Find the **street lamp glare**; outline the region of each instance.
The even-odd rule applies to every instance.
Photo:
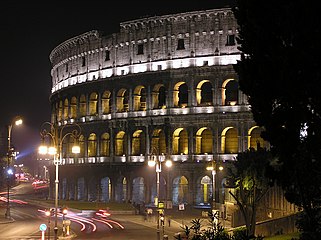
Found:
[[[49,217],[51,214],[50,210],[46,210],[45,215]]]
[[[166,160],[165,164],[167,168],[168,166],[168,168],[172,167],[172,161],[170,160]]]
[[[5,214],[6,219],[7,218],[11,218],[10,209],[10,180],[9,176],[11,175],[9,169],[12,162],[13,153],[11,145],[11,134],[13,126],[13,122],[15,126],[16,125],[21,125],[22,123],[22,119],[19,117],[15,117],[12,121],[8,126],[8,140],[7,159],[7,199],[7,206]]]
[[[53,155],[57,154],[57,148],[52,146],[51,145],[48,149],[48,154]]]
[[[39,147],[39,153],[41,153],[53,155],[53,163],[55,166],[55,209],[54,213],[55,217],[54,236],[54,240],[58,240],[58,211],[59,179],[59,165],[62,164],[62,160],[63,150],[62,146],[65,138],[69,136],[76,140],[79,138],[81,131],[81,127],[75,123],[71,124],[79,130],[74,129],[73,131],[69,132],[64,132],[65,127],[71,127],[68,124],[63,126],[59,129],[58,126],[50,122],[46,122],[42,124],[42,128],[40,134],[44,143],[44,138],[47,137],[51,138],[51,142],[53,145],[47,148],[45,147]],[[72,153],[80,153],[80,146],[75,147],[74,145],[72,148]],[[44,124],[48,124],[49,130],[45,128]],[[50,222],[50,216],[48,220]]]
[[[149,168],[150,167],[154,167],[156,165],[156,161],[152,160],[149,160],[148,163]]]
[[[38,151],[39,154],[47,154],[48,152],[48,148],[47,147],[42,145],[43,146],[39,146]]]
[[[24,122],[23,121],[20,117],[20,119],[18,119],[15,121],[15,125],[20,125]]]
[[[214,167],[213,166],[210,166],[206,167],[206,170],[211,171],[215,170],[214,169]]]
[[[154,203],[157,209],[158,214],[157,221],[157,240],[160,240],[160,221],[164,222],[163,221],[162,214],[160,214],[161,211],[159,202],[160,196],[160,174],[162,171],[162,164],[164,163],[167,168],[170,168],[172,165],[172,161],[170,160],[166,160],[165,162],[165,156],[162,152],[162,155],[160,155],[156,153],[156,155],[152,155],[150,160],[148,162],[148,166],[151,167],[155,167],[156,177],[156,196],[154,199]],[[163,235],[164,233],[164,225],[162,225],[163,227]]]
[[[76,145],[75,144],[72,148],[72,153],[77,154],[81,153],[80,152],[80,146]]]

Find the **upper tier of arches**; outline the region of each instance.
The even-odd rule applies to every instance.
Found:
[[[173,69],[193,67],[235,64],[241,56],[236,44],[237,30],[237,23],[230,8],[209,10],[199,11],[146,18],[120,23],[120,32],[108,35],[103,35],[98,30],[93,30],[63,42],[52,51],[50,55],[52,66],[51,74],[52,78],[52,93],[76,84],[119,76],[148,72],[152,72]]]

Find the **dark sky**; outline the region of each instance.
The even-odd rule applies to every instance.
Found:
[[[1,50],[0,55],[0,79],[1,83],[0,92],[0,124],[1,128],[11,123],[13,118],[18,115],[22,116],[24,120],[24,126],[12,128],[12,143],[22,156],[29,156],[39,143],[40,139],[39,131],[42,123],[50,120],[50,110],[49,99],[51,87],[51,83],[49,54],[56,46],[68,39],[91,30],[97,30],[109,33],[118,32],[120,22],[151,16],[198,10],[210,9],[218,7],[224,7],[235,2],[231,0],[165,1],[146,1],[66,1],[61,2],[57,1],[46,2],[42,4],[30,3],[32,1],[12,1],[6,0],[1,4],[0,25],[1,32],[0,43]]]

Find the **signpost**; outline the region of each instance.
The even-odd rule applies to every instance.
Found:
[[[42,237],[41,240],[45,240],[45,232],[47,229],[47,225],[45,224],[40,224],[40,227],[39,228],[42,233]]]
[[[181,213],[182,217],[181,216],[182,220],[182,227],[184,227],[183,214],[184,209],[185,211],[185,205],[183,204],[179,204],[178,209]]]

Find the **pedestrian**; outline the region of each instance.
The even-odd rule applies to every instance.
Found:
[[[169,215],[167,219],[168,221],[168,227],[170,227],[171,223],[171,219]]]

